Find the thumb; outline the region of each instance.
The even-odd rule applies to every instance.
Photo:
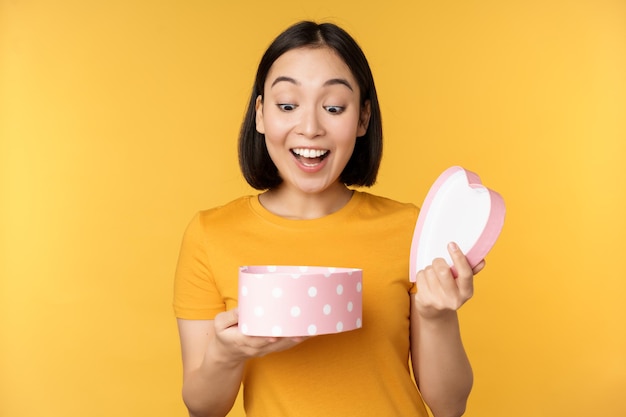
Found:
[[[464,293],[473,293],[473,272],[465,256],[455,242],[449,242],[448,249],[454,265],[453,273],[455,276],[459,289]]]
[[[235,308],[219,314],[215,318],[215,323],[216,327],[224,329],[231,327],[238,324],[239,317],[238,314],[238,308]]]

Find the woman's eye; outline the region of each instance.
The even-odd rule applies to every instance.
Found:
[[[297,106],[293,104],[283,103],[279,104],[277,104],[280,110],[288,112],[291,111],[295,110],[295,109]]]
[[[325,106],[326,111],[333,114],[340,114],[344,111],[344,107],[340,106]]]

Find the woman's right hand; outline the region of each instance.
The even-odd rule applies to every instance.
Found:
[[[190,320],[178,319],[183,363],[183,398],[191,416],[225,416],[232,408],[241,384],[245,362],[249,359],[288,349],[304,341],[309,337],[287,338],[246,336],[239,331],[237,308],[219,314],[212,320]]]
[[[272,337],[250,336],[245,335],[238,329],[238,309],[236,308],[219,314],[215,317],[214,322],[215,337],[212,342],[214,351],[215,359],[221,361],[229,363],[239,363],[251,358],[264,356],[270,353],[282,351],[294,347],[310,337]]]

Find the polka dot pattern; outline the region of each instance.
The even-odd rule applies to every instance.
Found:
[[[239,269],[239,327],[242,333],[249,335],[283,337],[328,334],[354,330],[362,327],[362,270],[349,268],[298,266],[244,266]]]

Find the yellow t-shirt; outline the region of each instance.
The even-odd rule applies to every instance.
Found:
[[[314,337],[289,350],[248,361],[243,378],[244,406],[248,416],[293,417],[371,416],[375,417],[428,416],[425,406],[411,376],[409,366],[410,293],[416,291],[409,279],[410,244],[418,213],[417,207],[356,190],[350,202],[339,211],[320,219],[306,220],[284,219],[269,212],[259,203],[257,195],[243,197],[226,205],[198,213],[188,225],[183,241],[175,281],[174,308],[177,317],[183,319],[213,319],[218,313],[237,306],[237,281],[239,265],[297,265],[363,268],[363,327],[349,332]]]

